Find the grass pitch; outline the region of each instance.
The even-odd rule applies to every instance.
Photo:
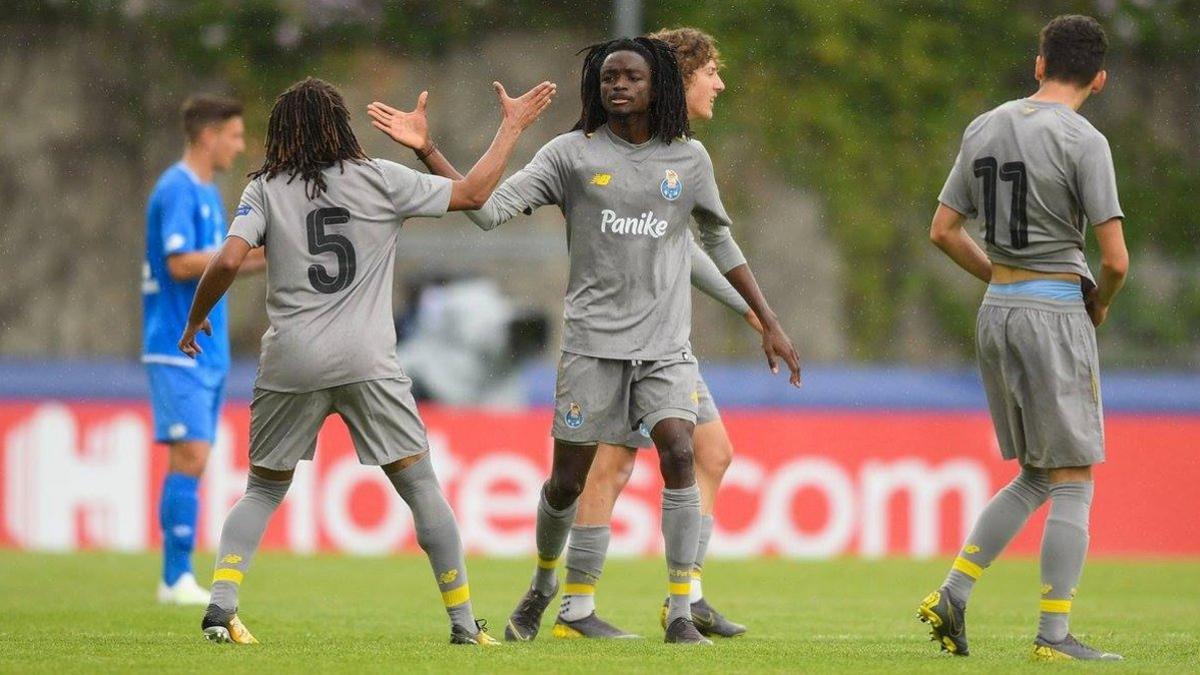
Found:
[[[749,635],[702,649],[663,645],[657,617],[666,581],[661,560],[614,560],[609,563],[597,597],[602,616],[647,638],[639,641],[586,642],[551,638],[550,627],[558,602],[552,603],[538,641],[485,650],[447,645],[448,627],[425,559],[412,556],[382,558],[304,557],[266,554],[256,558],[241,595],[241,616],[262,644],[255,647],[208,644],[201,638],[199,608],[164,608],[154,604],[157,556],[104,554],[47,555],[0,551],[0,672],[167,670],[219,672],[340,671],[441,672],[738,672],[1043,671],[1065,667],[1027,661],[1036,621],[1038,578],[1036,560],[1001,561],[989,569],[973,597],[968,618],[972,657],[941,656],[914,615],[917,602],[943,578],[947,561],[855,561],[713,560],[705,571],[705,594],[729,616],[750,626]],[[1081,639],[1126,655],[1125,663],[1093,665],[1108,672],[1180,672],[1200,667],[1200,561],[1129,562],[1097,560],[1088,564],[1073,617],[1073,630]],[[493,635],[502,638],[504,622],[527,582],[532,567],[529,560],[473,559],[468,563],[476,612],[489,620]],[[197,569],[211,570],[211,557],[201,556]]]

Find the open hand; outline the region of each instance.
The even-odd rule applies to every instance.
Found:
[[[428,91],[421,91],[415,108],[411,113],[399,110],[380,102],[373,102],[367,106],[367,114],[372,120],[372,125],[397,142],[411,149],[419,151],[427,147],[429,143],[429,132],[426,111]]]
[[[493,82],[493,86],[497,94],[501,108],[504,122],[512,125],[521,131],[533,124],[550,104],[556,92],[556,84],[546,81],[536,86],[524,94],[516,98],[509,97],[503,85],[498,82]]]
[[[201,324],[197,325],[189,323],[186,327],[184,332],[178,344],[179,349],[188,356],[193,359],[202,352],[196,340],[197,334],[201,331],[210,336],[212,335],[212,326],[209,320],[205,319]]]
[[[801,387],[800,363],[798,355],[790,339],[782,329],[778,322],[772,322],[771,325],[765,327],[762,337],[762,346],[767,357],[768,365],[772,373],[779,373],[778,360],[782,359],[788,367],[791,373],[789,380],[794,387]]]

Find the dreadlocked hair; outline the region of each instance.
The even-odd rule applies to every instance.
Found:
[[[669,144],[672,140],[691,137],[683,80],[673,48],[662,40],[644,37],[618,39],[592,45],[578,52],[585,53],[581,75],[581,115],[572,131],[579,130],[590,133],[607,123],[608,115],[603,107],[600,86],[602,65],[607,56],[617,51],[632,51],[642,56],[651,68],[651,100],[648,112],[650,133]]]
[[[343,162],[367,159],[350,125],[348,110],[341,95],[335,87],[322,80],[309,77],[291,86],[276,99],[268,123],[265,158],[262,166],[248,175],[252,180],[261,176],[268,180],[278,175],[287,174],[289,184],[298,176],[305,182],[305,194],[312,200],[327,190],[322,171],[336,163],[344,172]]]

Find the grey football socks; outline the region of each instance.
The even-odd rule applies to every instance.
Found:
[[[418,544],[428,557],[448,615],[452,624],[462,627],[473,633],[477,630],[472,608],[468,579],[458,527],[452,511],[440,487],[430,459],[428,453],[416,462],[396,472],[387,474],[395,489],[411,510]]]
[[[547,500],[544,485],[538,503],[536,526],[537,566],[532,582],[532,588],[547,596],[552,595],[557,589],[557,566],[577,511],[578,500],[563,509],[555,509]]]
[[[1041,572],[1042,588],[1038,637],[1053,643],[1061,642],[1068,633],[1068,620],[1072,602],[1081,575],[1089,540],[1088,530],[1090,507],[1094,491],[1093,481],[1076,481],[1050,485],[1051,506],[1044,532],[1041,553]]]
[[[1046,471],[1038,469],[1023,468],[1020,474],[991,499],[979,517],[944,582],[954,600],[963,606],[967,603],[974,585],[984,571],[1006,547],[1036,509],[1040,507],[1050,495],[1050,488]]]
[[[692,575],[690,600],[693,604],[703,598],[702,579],[702,570],[714,524],[714,516],[710,515],[701,515],[700,532],[696,560],[693,567]]]
[[[674,489],[665,488],[662,493],[662,526],[668,570],[668,589],[669,595],[667,625],[679,617],[691,618],[690,602],[691,578],[693,566],[696,560],[700,533],[700,493],[698,487],[694,484],[688,488]]]
[[[602,573],[611,536],[611,529],[609,525],[593,526],[574,525],[571,529],[565,564],[567,572],[563,598],[559,613],[559,617],[567,621],[576,621],[585,618],[595,611],[594,597],[597,583]]]
[[[290,485],[290,481],[275,481],[262,478],[249,473],[246,492],[230,511],[222,527],[211,591],[211,602],[227,612],[232,612],[237,609],[239,587],[271,517],[283,499]]]

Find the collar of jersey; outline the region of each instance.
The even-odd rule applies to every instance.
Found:
[[[600,130],[618,150],[623,155],[631,161],[639,163],[651,158],[663,144],[656,135],[642,144],[634,144],[629,142],[612,132],[608,125],[604,124]]]

